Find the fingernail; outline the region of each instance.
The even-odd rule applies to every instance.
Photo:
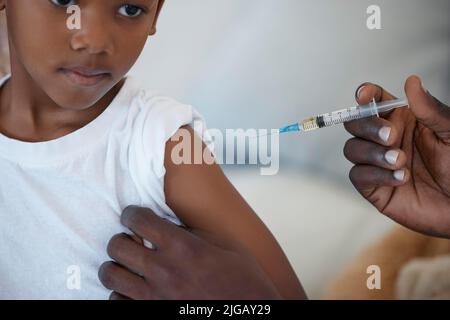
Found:
[[[366,86],[364,85],[362,86],[358,89],[356,94],[357,98],[360,98],[360,94],[362,91]]]
[[[391,131],[391,128],[389,127],[383,127],[379,130],[378,134],[381,139],[385,142],[387,142],[389,139]]]
[[[144,246],[150,249],[154,249],[155,248],[153,244],[149,241],[145,239],[143,239]]]
[[[386,161],[390,164],[395,165],[397,162],[399,155],[399,151],[393,150],[389,150],[391,151],[386,152],[385,157]]]
[[[399,181],[403,181],[405,177],[405,171],[403,170],[398,170],[393,173],[395,174],[393,174],[395,179]]]

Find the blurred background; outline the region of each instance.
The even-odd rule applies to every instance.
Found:
[[[408,75],[419,74],[430,92],[448,103],[450,96],[450,1],[446,0],[339,0],[306,1],[300,0],[233,0],[221,1],[199,0],[169,0],[161,15],[157,35],[149,41],[140,60],[131,73],[146,82],[148,86],[196,107],[203,114],[210,128],[274,128],[309,116],[354,104],[354,92],[360,83],[370,81],[380,84],[398,96],[404,95],[403,85]],[[272,176],[261,176],[257,166],[224,166],[226,174],[280,241],[311,298],[320,298],[325,286],[360,249],[395,225],[371,207],[356,193],[347,178],[350,165],[343,157],[342,148],[348,136],[341,126],[303,135],[283,136],[280,143],[281,163],[279,174]],[[366,23],[368,5],[380,5],[382,30],[368,30]]]
[[[196,107],[204,116],[210,128],[274,128],[317,114],[354,104],[354,93],[359,84],[366,81],[376,82],[398,96],[403,96],[403,85],[408,75],[419,74],[432,94],[448,103],[450,99],[450,0],[320,0],[244,0],[213,1],[209,0],[168,0],[160,18],[157,35],[151,39],[131,74],[145,82],[147,86]],[[311,298],[320,298],[327,284],[359,250],[382,235],[395,224],[379,214],[358,195],[347,178],[350,165],[343,157],[342,149],[348,136],[341,126],[302,135],[282,136],[280,147],[281,163],[279,174],[272,176],[261,176],[258,166],[223,166],[227,176],[269,227],[280,242]],[[368,30],[366,23],[368,5],[380,5],[382,30]],[[0,22],[0,41],[4,29]]]

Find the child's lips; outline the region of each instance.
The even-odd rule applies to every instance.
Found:
[[[111,74],[102,70],[90,69],[82,67],[76,67],[72,68],[61,68],[60,71],[73,83],[80,86],[88,87],[97,85],[101,82],[107,78],[111,76]]]

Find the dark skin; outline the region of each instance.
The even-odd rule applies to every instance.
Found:
[[[0,8],[6,9],[8,32],[10,47],[12,77],[3,88],[0,101],[0,130],[9,137],[29,142],[48,141],[65,135],[88,124],[106,109],[123,84],[123,77],[137,60],[149,36],[156,33],[156,22],[164,1],[150,0],[137,0],[132,2],[137,6],[144,8],[143,13],[136,17],[131,17],[118,10],[127,2],[120,0],[81,0],[77,2],[83,10],[82,30],[69,30],[66,26],[67,15],[65,6],[57,6],[49,0],[30,1],[26,0],[0,0]],[[97,72],[104,72],[104,77],[98,85],[88,87],[75,84],[67,77],[63,69],[81,67]]]
[[[422,87],[421,80],[416,76],[412,76],[406,81],[405,90],[411,108],[398,109],[379,118],[373,118],[346,123],[346,129],[356,137],[347,142],[344,151],[347,158],[355,164],[350,173],[350,178],[357,190],[384,215],[413,230],[432,236],[450,238],[450,108],[435,98]],[[380,87],[369,83],[362,86],[357,99],[360,104],[368,103],[373,97],[379,101],[394,99],[393,95]],[[398,152],[397,160],[393,165],[387,161],[385,155],[390,149]],[[382,127],[391,128],[389,137],[385,142],[378,134]],[[404,177],[400,174],[396,179],[394,173],[397,169],[404,172]]]
[[[117,262],[104,262],[99,271],[99,277],[102,283],[109,289],[114,290],[109,298],[113,300],[138,299],[142,300],[177,299],[227,299],[231,300],[242,299],[255,299],[270,300],[281,299],[280,294],[254,258],[234,248],[234,244],[219,240],[216,236],[200,230],[180,228],[167,221],[160,218],[149,209],[129,206],[123,212],[121,218],[122,224],[144,239],[151,241],[158,248],[154,250],[147,249],[137,237],[132,238],[125,234],[118,234],[111,239],[108,245],[108,255]]]
[[[422,89],[420,81],[417,77],[411,77],[406,81],[405,89],[410,105],[410,109],[397,110],[382,117],[356,121],[347,124],[346,129],[357,137],[349,140],[343,152],[355,165],[350,174],[350,178],[358,190],[381,212],[407,227],[431,235],[450,238],[449,225],[450,191],[450,109]],[[116,249],[126,242],[138,249],[135,255],[121,258],[124,266],[144,276],[136,280],[136,286],[126,279],[135,273],[120,267],[121,276],[114,276],[118,266],[112,262],[104,263],[99,273],[101,281],[112,290],[111,299],[129,299],[125,296],[143,299],[167,298],[222,299],[276,299],[280,297],[267,283],[267,278],[256,270],[259,264],[239,254],[230,256],[224,245],[211,238],[209,234],[175,227],[157,217],[145,208],[128,208],[122,217],[122,223],[141,236],[155,243],[165,243],[160,249],[152,251],[122,235],[114,236],[108,248],[109,255],[114,258],[124,250]],[[365,104],[374,98],[379,101],[393,99],[392,95],[378,86],[366,82],[358,91],[357,99],[360,104]],[[161,278],[152,278],[152,270],[156,270],[177,283],[177,288],[165,287]],[[385,155],[388,150],[398,150],[397,162],[393,164],[387,163]],[[138,267],[129,261],[138,256],[146,261]],[[390,133],[385,142],[386,135],[379,135],[381,127],[390,128]],[[394,176],[396,170],[404,170],[403,180],[397,180]],[[159,234],[153,224],[163,224],[164,234]],[[183,263],[190,260],[192,252],[196,255],[195,263]],[[172,250],[182,243],[183,250]]]
[[[145,222],[152,215],[147,211],[145,216],[134,213],[128,215],[141,217],[122,221],[140,236],[154,242],[158,250],[151,251],[123,236],[114,237],[107,251],[117,262],[104,265],[100,270],[100,278],[111,289],[134,298],[271,298],[304,298],[303,290],[287,260],[271,234],[223,175],[218,166],[177,166],[167,160],[166,188],[167,202],[191,229],[191,233],[183,229],[159,226],[166,232],[164,237],[148,231],[149,227]],[[139,56],[148,35],[155,34],[157,20],[163,1],[134,1],[148,8],[142,19],[127,20],[116,14],[121,1],[79,1],[86,16],[82,30],[70,31],[63,27],[67,16],[62,8],[54,8],[48,1],[0,0],[0,8],[7,8],[11,55],[12,78],[2,90],[0,104],[1,131],[11,137],[25,141],[45,141],[63,136],[87,124],[104,111],[120,88],[123,77]],[[372,135],[376,124],[349,124],[346,128],[365,141],[353,140],[346,149],[347,157],[358,164],[351,173],[352,180],[360,191],[384,213],[403,224],[420,231],[439,236],[448,236],[448,174],[445,163],[448,152],[448,111],[433,100],[413,95],[419,91],[412,86],[412,112],[398,120],[394,114],[410,111],[396,111],[387,117],[392,125],[390,141],[380,144],[405,148],[399,152],[398,163],[389,170],[406,165],[403,181],[392,181],[392,171],[386,171],[380,157],[383,151],[371,141],[380,142]],[[74,85],[59,71],[72,65],[102,70],[106,77],[94,88]],[[175,263],[191,258],[185,268],[175,267]],[[434,108],[433,118],[429,118],[429,111],[421,111],[421,106]],[[139,284],[129,279],[136,273],[141,275]],[[373,158],[359,158],[363,149]],[[388,99],[388,95],[379,93],[378,99]],[[174,147],[168,142],[167,151]],[[42,39],[46,39],[46,46],[42,46]],[[49,15],[47,10],[56,10]]]
[[[54,0],[0,0],[0,8],[6,8],[10,41],[12,76],[0,93],[0,129],[2,133],[18,140],[33,142],[56,139],[84,126],[105,110],[123,84],[123,78],[139,56],[149,35],[155,34],[157,19],[165,1],[151,0],[133,0],[132,5],[144,8],[142,15],[132,18],[124,16],[122,8],[129,1],[121,0],[81,0],[74,2],[82,8],[82,27],[79,31],[66,29],[66,6],[54,4]],[[215,254],[218,259],[223,254],[244,266],[250,264],[253,268],[251,274],[241,275],[241,280],[254,277],[267,281],[255,288],[269,288],[275,298],[296,299],[305,297],[302,287],[284,253],[271,233],[227,179],[217,164],[187,165],[177,165],[171,161],[171,152],[178,143],[170,140],[166,147],[166,172],[164,189],[167,203],[184,223],[199,234],[206,234],[220,245]],[[144,261],[143,250],[137,251],[134,243],[120,236],[109,250],[110,255],[116,260],[115,267]],[[157,279],[165,283],[166,292],[151,297],[168,298],[184,283],[175,279],[176,274],[160,268]],[[127,282],[132,276],[124,277],[124,267],[109,269],[106,275],[101,273],[101,279],[115,279],[115,283]],[[160,252],[183,255],[194,251],[187,249],[179,240],[179,250],[169,252],[167,243],[156,237],[155,242]],[[190,128],[183,128],[189,130],[192,141],[201,139]],[[144,238],[148,235],[136,229],[137,234]],[[233,288],[227,296],[238,296]],[[147,298],[147,296],[130,295],[134,298]],[[195,261],[190,261],[191,266],[196,266]],[[197,256],[193,253],[189,260]],[[134,281],[127,284],[137,285]]]
[[[156,222],[159,218],[152,218],[151,210],[143,208],[123,211],[122,223],[141,238],[152,242],[156,247],[156,251],[152,251],[123,234],[113,237],[108,247],[108,254],[116,262],[108,262],[99,269],[99,278],[105,286],[123,296],[138,299],[254,299],[258,298],[275,299],[302,299],[306,296],[300,283],[282,250],[271,233],[227,179],[218,165],[178,165],[173,163],[171,154],[178,141],[169,141],[166,145],[165,165],[167,172],[165,176],[165,186],[166,202],[189,228],[188,231],[171,225],[167,222]],[[190,127],[183,127],[190,132],[191,146],[201,142]],[[142,275],[140,281],[129,282],[133,272]],[[156,231],[151,227],[152,223],[156,223],[162,230]],[[227,287],[227,283],[231,278],[236,285]],[[203,143],[203,151],[209,151]],[[217,269],[221,269],[221,274],[216,273]]]

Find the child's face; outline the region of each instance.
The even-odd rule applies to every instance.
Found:
[[[6,5],[11,58],[12,72],[19,71],[23,74],[58,105],[66,109],[81,110],[93,105],[118,83],[134,64],[141,52],[149,35],[156,33],[156,22],[164,0],[0,0],[0,7]],[[68,30],[67,21],[71,15],[66,12],[68,5],[77,4],[81,9],[81,29]]]

